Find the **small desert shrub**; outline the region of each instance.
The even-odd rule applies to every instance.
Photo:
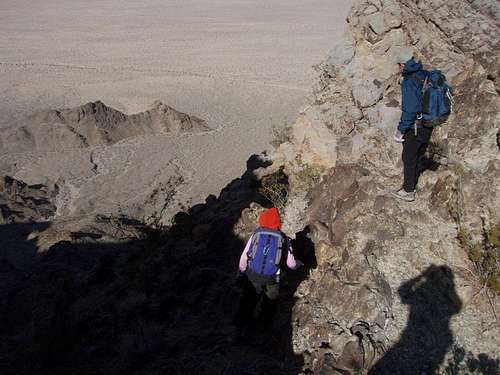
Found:
[[[151,214],[143,218],[143,222],[148,226],[155,229],[164,229],[165,225],[164,220],[164,215],[170,207],[174,200],[174,198],[180,188],[184,183],[184,178],[179,174],[170,177],[165,183],[160,183],[152,192],[146,202],[146,205],[150,205],[153,209]]]
[[[452,171],[456,174],[460,176],[462,176],[466,174],[467,172],[467,168],[461,163],[454,163],[452,167]]]
[[[427,155],[428,159],[438,164],[443,165],[447,165],[449,162],[448,157],[449,159],[449,154],[448,147],[440,140],[434,140],[434,139],[429,142],[427,149]]]
[[[128,223],[132,220],[128,216],[122,213],[120,208],[118,215],[109,217],[109,223],[114,230],[112,234],[113,238],[118,240],[137,239],[141,239],[142,235],[143,225],[138,223],[135,225],[131,225]]]
[[[427,150],[428,150],[429,154],[436,154],[442,156],[447,156],[448,153],[447,148],[440,140],[433,140],[429,142]]]
[[[271,130],[272,134],[272,138],[271,142],[270,142],[273,147],[277,148],[282,144],[290,141],[291,140],[292,130],[292,126],[285,120],[283,124],[281,125],[274,125]]]
[[[282,212],[286,205],[288,198],[288,191],[289,187],[288,178],[284,172],[282,167],[279,171],[272,174],[263,178],[261,182],[261,186],[259,190],[260,194],[267,198],[272,204]]]
[[[124,212],[120,204],[116,214],[103,215],[101,214],[96,215],[95,222],[99,224],[104,224],[108,226],[108,230],[106,235],[116,241],[122,241],[138,239],[144,239],[144,224],[138,220],[132,219],[126,214]],[[103,231],[98,225],[95,229],[96,236]]]
[[[297,188],[301,190],[309,190],[314,186],[319,183],[321,176],[324,172],[323,168],[317,166],[305,165],[300,171],[295,174],[295,178],[297,182]]]
[[[477,275],[481,283],[497,293],[500,293],[500,222],[484,233],[484,240],[477,242],[471,242],[469,233],[465,230],[463,228],[459,230],[457,238],[462,246],[466,249],[469,259],[474,263],[477,273]]]

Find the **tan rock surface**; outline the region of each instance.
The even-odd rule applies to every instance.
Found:
[[[378,0],[358,2],[348,18],[352,41],[341,44],[333,50],[340,57],[330,56],[322,66],[321,78],[315,89],[316,100],[292,127],[290,144],[283,144],[276,151],[275,160],[283,165],[292,182],[306,168],[330,169],[309,197],[309,222],[294,222],[288,225],[309,225],[316,248],[318,267],[297,291],[298,301],[294,309],[294,347],[297,353],[304,353],[305,367],[322,374],[366,373],[372,367],[370,374],[472,373],[476,371],[498,372],[498,293],[484,290],[484,271],[467,256],[473,243],[484,248],[496,258],[500,249],[488,244],[488,232],[498,225],[500,209],[498,196],[500,156],[497,141],[500,107],[497,75],[500,31],[491,11],[497,3],[458,1],[439,1],[425,2]],[[416,203],[410,204],[394,200],[387,192],[398,187],[402,180],[401,146],[391,139],[399,120],[400,93],[397,68],[392,61],[394,56],[405,46],[411,46],[426,67],[441,69],[455,88],[455,112],[444,125],[435,130],[429,155],[437,164],[421,176]],[[294,209],[299,192],[291,183],[290,204]],[[312,122],[323,130],[309,131]]]

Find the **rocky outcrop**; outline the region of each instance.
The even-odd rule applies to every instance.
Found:
[[[25,223],[42,221],[47,220],[55,215],[56,208],[53,202],[54,198],[57,194],[58,190],[57,186],[50,188],[43,185],[28,185],[9,176],[5,176],[0,182],[0,225],[18,223]]]
[[[487,242],[499,221],[500,201],[496,187],[500,181],[500,161],[496,139],[499,123],[498,69],[500,32],[497,19],[498,3],[479,1],[439,1],[372,0],[357,2],[348,18],[349,34],[318,67],[320,75],[313,100],[292,127],[289,141],[280,145],[273,156],[275,163],[272,170],[283,167],[290,180],[289,210],[307,203],[307,215],[286,217],[295,231],[308,224],[315,244],[318,267],[296,292],[298,299],[294,309],[294,349],[305,356],[304,370],[320,374],[355,374],[369,372],[375,374],[418,374],[443,373],[453,367],[457,373],[466,373],[466,363],[456,356],[456,348],[487,358],[497,358],[500,354],[494,338],[497,327],[498,296],[496,290],[485,288],[493,278],[485,277],[480,259],[470,256],[470,249],[475,246],[496,259],[500,250]],[[393,57],[409,47],[425,66],[442,70],[455,90],[455,111],[446,123],[435,130],[428,154],[430,169],[421,176],[415,204],[402,203],[390,198],[389,189],[398,187],[402,179],[401,146],[391,140],[400,115],[399,75]],[[305,193],[301,183],[313,169],[321,175],[321,181]]]
[[[104,103],[97,101],[76,108],[57,110],[49,110],[33,115],[21,122],[0,132],[0,152],[47,151],[62,151],[67,149],[80,148],[105,144],[112,144],[124,139],[140,135],[169,133],[200,132],[209,130],[208,125],[202,119],[179,112],[160,102],[156,102],[152,108],[144,112],[128,115],[105,105]]]

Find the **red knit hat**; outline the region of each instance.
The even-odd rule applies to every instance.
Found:
[[[261,213],[259,219],[259,225],[262,227],[274,230],[279,230],[281,227],[281,218],[279,212],[277,208],[271,208]]]

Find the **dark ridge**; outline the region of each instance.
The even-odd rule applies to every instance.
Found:
[[[9,176],[5,176],[0,182],[0,224],[15,223],[24,223],[41,221],[46,220],[55,215],[56,207],[53,201],[58,192],[57,184],[50,188],[42,184],[30,185]]]

